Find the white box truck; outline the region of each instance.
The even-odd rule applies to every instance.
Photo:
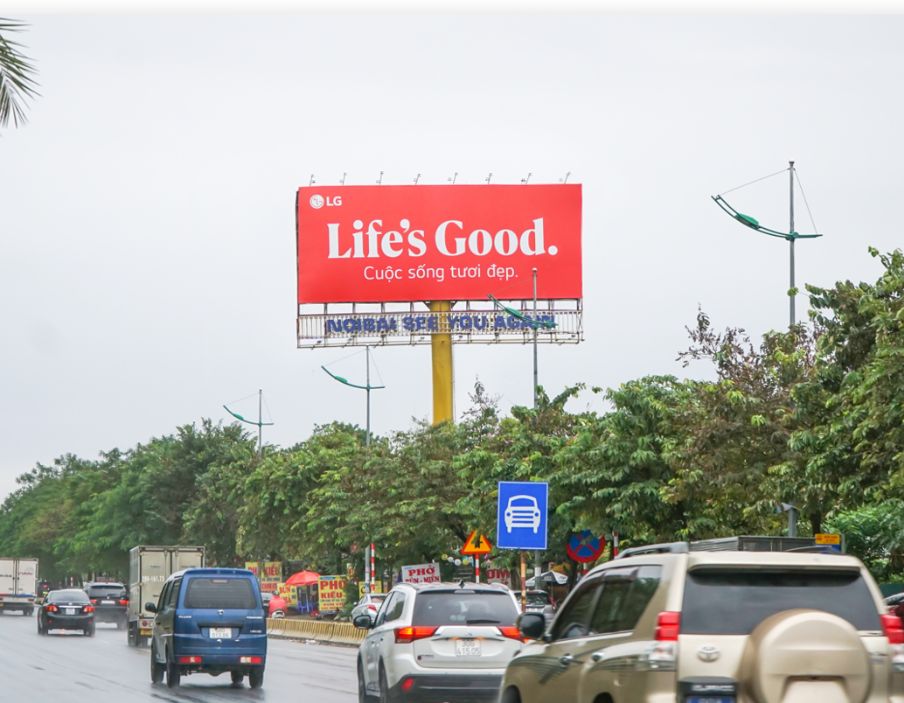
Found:
[[[130,554],[128,624],[127,628],[128,642],[130,646],[145,646],[151,633],[155,616],[145,611],[145,603],[152,602],[156,604],[165,581],[172,573],[188,568],[205,566],[205,548],[201,546],[159,546],[142,545],[131,548]]]
[[[35,605],[38,576],[38,558],[22,558],[0,557],[0,611],[19,611],[26,615],[32,615]]]

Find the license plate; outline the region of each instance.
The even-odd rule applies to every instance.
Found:
[[[735,696],[690,696],[686,698],[686,703],[735,703]]]
[[[481,644],[479,640],[471,639],[460,639],[456,641],[456,656],[481,656]]]
[[[103,599],[102,604],[114,604],[114,601],[112,600],[104,600]]]
[[[232,633],[231,628],[209,628],[209,637],[217,639],[226,639],[231,638]]]
[[[70,615],[71,615],[75,614],[76,610],[77,609],[71,608],[64,608],[64,610],[65,614]]]

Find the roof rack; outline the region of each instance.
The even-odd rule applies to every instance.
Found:
[[[681,553],[686,553],[690,552],[688,542],[672,542],[670,543],[664,543],[635,547],[622,550],[615,558],[617,559],[646,554]]]

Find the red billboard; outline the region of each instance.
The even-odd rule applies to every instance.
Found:
[[[532,299],[532,269],[537,268],[538,299],[577,299],[582,297],[581,242],[581,184],[537,185],[510,185],[312,186],[299,188],[297,196],[297,247],[298,303],[391,302],[446,300],[486,300],[489,295],[505,300]]]

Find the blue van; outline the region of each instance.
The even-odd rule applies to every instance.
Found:
[[[151,642],[151,679],[153,683],[161,683],[165,673],[167,687],[178,686],[182,675],[199,672],[215,675],[230,671],[233,684],[240,684],[247,674],[251,688],[260,688],[263,683],[267,646],[266,621],[258,581],[250,570],[236,568],[189,568],[171,575],[165,582],[157,604],[146,603],[146,610],[155,614]]]

